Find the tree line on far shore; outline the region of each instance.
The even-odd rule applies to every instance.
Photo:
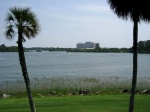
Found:
[[[3,44],[1,45],[0,46],[0,52],[18,52],[18,47],[16,46],[11,46],[9,47]]]
[[[89,49],[85,49],[69,48],[62,48],[56,47],[58,48],[50,47],[34,47],[32,48],[25,48],[23,49],[27,52],[34,50],[40,49],[44,51],[59,51],[74,52],[107,52],[122,53],[132,53],[133,51],[133,47],[129,48],[103,48]],[[139,41],[138,44],[138,53],[150,53],[150,40],[146,40],[148,41]],[[18,52],[18,47],[16,46],[11,46],[9,47],[3,44],[1,45],[0,46],[0,52]]]

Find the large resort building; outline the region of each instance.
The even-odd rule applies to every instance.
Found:
[[[99,43],[87,42],[83,43],[78,43],[77,45],[77,49],[94,49],[99,48]]]

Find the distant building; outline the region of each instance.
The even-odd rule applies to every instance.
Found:
[[[87,42],[83,43],[78,43],[77,46],[78,49],[94,49],[99,48],[99,43]]]

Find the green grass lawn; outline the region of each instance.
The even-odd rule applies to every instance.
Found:
[[[129,95],[93,95],[91,96],[73,96],[55,97],[50,97],[38,98],[34,98],[35,103],[37,111],[38,112],[127,112],[128,110],[129,99]],[[27,98],[10,98],[6,99],[0,99],[0,112],[30,112],[30,110]],[[135,112],[150,112],[150,95],[136,95],[135,100]]]

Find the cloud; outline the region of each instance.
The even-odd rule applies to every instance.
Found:
[[[109,11],[109,9],[107,5],[93,5],[89,4],[87,5],[75,5],[74,8],[81,11],[91,12],[98,13],[108,13]]]

